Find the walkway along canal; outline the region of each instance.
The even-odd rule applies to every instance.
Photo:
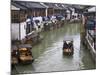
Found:
[[[16,70],[15,72],[15,69],[11,71],[13,72],[20,73],[29,73],[44,72],[61,71],[77,70],[88,69],[95,69],[96,66],[94,62],[88,49],[83,46],[80,41],[81,41],[80,36],[80,30],[81,24],[77,23],[72,23],[74,24],[66,24],[64,27],[50,31],[43,32],[42,34],[44,37],[45,38],[41,41],[42,42],[38,44],[34,46],[33,45],[32,51],[33,57],[34,55],[35,60],[32,64],[26,65],[19,65],[15,66]],[[74,42],[74,55],[71,57],[64,56],[62,53],[63,41],[65,37],[69,37],[73,38]]]

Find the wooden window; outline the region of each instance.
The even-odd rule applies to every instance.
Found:
[[[40,16],[46,16],[45,9],[41,9],[40,12]]]
[[[26,20],[25,11],[23,11],[13,10],[11,13],[11,22],[14,23],[24,22]]]
[[[20,11],[20,22],[24,22],[26,20],[25,11]]]
[[[53,15],[53,9],[48,8],[50,9],[48,9],[48,13],[49,17],[51,15]]]
[[[11,22],[14,23],[19,23],[20,22],[19,19],[19,11],[15,10],[12,10],[11,13]]]

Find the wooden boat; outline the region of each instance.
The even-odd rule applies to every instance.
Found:
[[[73,55],[74,50],[73,47],[73,41],[69,40],[65,41],[64,40],[63,49],[63,54],[66,55]]]
[[[19,54],[19,59],[20,63],[27,64],[28,63],[32,63],[33,62],[33,58],[31,50],[32,48],[32,46],[28,44],[22,44],[24,45],[19,45],[19,50],[18,48]]]
[[[12,55],[11,61],[12,65],[18,64],[18,58],[13,56]]]

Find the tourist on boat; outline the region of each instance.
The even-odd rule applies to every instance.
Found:
[[[67,43],[65,42],[67,41],[64,41],[63,48],[63,50],[68,48],[69,47]]]
[[[69,47],[70,50],[72,47],[72,42],[70,42],[68,47]]]

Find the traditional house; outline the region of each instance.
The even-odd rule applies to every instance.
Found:
[[[59,8],[54,11],[58,11],[58,14],[65,15],[66,14],[66,10],[65,6],[64,8],[62,4],[58,3],[54,5],[58,7]]]
[[[47,8],[47,12],[48,16],[59,14],[61,14],[66,11],[65,8],[63,8],[62,4],[55,3],[57,4],[53,3],[44,3],[44,5],[46,5],[48,9]]]
[[[47,16],[50,16],[54,14],[54,7],[52,3],[44,3],[44,5],[48,7],[47,12]]]
[[[33,17],[42,17],[47,15],[46,12],[46,7],[42,5],[42,4],[38,2],[24,1],[15,1],[16,3],[27,8],[28,8],[26,12],[27,14],[27,18],[30,18],[31,23],[33,19]],[[32,32],[34,28],[33,29],[34,25],[32,24],[28,25],[27,26],[26,30],[28,35],[30,33]],[[40,25],[41,24],[42,29],[43,28],[43,24],[41,23],[38,24]],[[38,28],[35,24],[36,30],[38,30]]]
[[[21,5],[23,5],[23,6],[28,8],[27,13],[29,15],[37,17],[38,16],[45,16],[46,15],[45,11],[46,7],[45,7],[38,2],[25,1],[17,1],[15,2]]]
[[[62,6],[66,9],[65,14],[65,16],[66,20],[70,20],[72,16],[72,11],[73,11],[71,7],[67,4],[62,4]]]
[[[87,48],[90,49],[90,52],[94,60],[95,61],[96,61],[95,57],[96,59],[96,7],[94,6],[90,6],[92,7],[89,7],[85,9],[87,11],[85,12],[84,13],[83,19],[84,23],[85,33],[84,32],[85,36],[84,34],[85,40],[84,42],[83,40],[84,44],[86,44]]]
[[[26,25],[26,21],[25,23],[26,19],[26,10],[28,9],[20,5],[13,2],[11,2],[11,36],[12,40],[23,40],[21,39],[25,38],[26,34],[26,28],[25,30]]]

